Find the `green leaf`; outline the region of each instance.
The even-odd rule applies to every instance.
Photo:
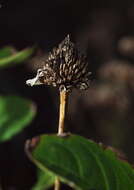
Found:
[[[108,149],[104,149],[97,144],[80,136],[72,135],[65,137],[59,137],[55,135],[42,135],[36,142],[32,140],[26,143],[26,149],[29,157],[39,168],[43,170],[47,169],[55,175],[59,176],[62,181],[75,188],[81,190],[134,190],[134,171],[130,165],[126,162],[119,159],[115,153]]]
[[[18,133],[31,122],[34,117],[36,112],[35,105],[30,101],[24,98],[23,98],[16,96],[0,96],[0,142],[2,142],[8,140],[12,137]]]
[[[18,52],[14,53],[13,52],[13,48],[9,47],[5,48],[4,48],[0,50],[0,68],[3,68],[14,65],[15,64],[20,63],[24,61],[31,56],[35,49],[35,47],[33,48],[27,48]]]
[[[5,47],[0,49],[0,59],[6,57],[11,56],[15,50],[12,48],[14,47],[8,46]]]
[[[37,173],[38,177],[37,175],[38,178],[36,183],[32,189],[33,190],[45,190],[51,187],[52,186],[53,186],[55,180],[55,176],[47,170],[43,171],[39,169],[38,169]]]

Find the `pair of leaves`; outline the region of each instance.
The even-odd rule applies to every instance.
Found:
[[[0,96],[0,142],[3,142],[10,139],[19,132],[30,123],[34,116],[36,111],[35,109],[35,105],[30,101],[26,99],[20,97],[14,96],[4,96],[6,97]],[[31,56],[34,51],[35,48],[27,48],[21,51],[17,52],[15,51],[13,47],[8,46],[1,49],[0,50],[0,68],[3,68],[14,65],[15,64],[20,63],[24,61]]]
[[[18,52],[17,52],[12,48],[14,47],[7,46],[9,47],[5,47],[1,49],[0,50],[0,68],[4,68],[10,66],[12,66],[14,62],[14,64],[20,63],[24,61],[31,56],[34,51],[35,48],[34,47],[32,48],[27,48]]]
[[[52,175],[50,175],[51,180],[52,180],[50,185],[53,185],[54,181],[54,176],[58,176],[62,181],[75,188],[75,189],[84,190],[134,190],[134,171],[130,165],[126,162],[121,160],[117,157],[117,154],[109,149],[104,149],[97,144],[80,136],[72,135],[65,137],[59,137],[55,135],[43,135],[38,139],[33,139],[32,141],[28,141],[26,145],[26,149],[29,157],[44,173],[44,188],[43,185],[43,173],[40,180],[36,185],[36,189],[32,190],[43,190],[48,188],[45,185],[45,180],[47,173],[46,169],[53,174],[53,181],[52,179]]]
[[[36,108],[34,104],[30,101],[24,98],[16,96],[0,96],[0,142],[3,142],[8,140],[18,133],[31,122],[34,117],[36,112]]]

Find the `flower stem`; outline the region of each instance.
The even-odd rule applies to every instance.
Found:
[[[64,132],[64,128],[65,118],[66,110],[67,106],[66,106],[68,98],[68,93],[65,91],[61,91],[60,94],[60,105],[59,120],[58,134],[59,136],[62,135]]]
[[[54,190],[60,190],[60,181],[58,177],[56,177],[55,181]]]
[[[65,119],[67,104],[68,97],[68,93],[65,91],[61,91],[60,94],[60,103],[59,118],[59,123],[58,132],[58,136],[62,136],[64,133],[64,127]],[[60,181],[58,177],[56,177],[55,181],[54,190],[60,190]]]

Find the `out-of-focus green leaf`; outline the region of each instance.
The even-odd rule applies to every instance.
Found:
[[[13,53],[14,52],[16,51],[12,48],[14,47],[8,46],[5,47],[0,49],[0,59],[11,56]]]
[[[24,61],[31,56],[35,49],[35,47],[29,48],[27,48],[18,52],[13,53],[13,49],[9,47],[5,48],[4,48],[0,50],[0,68],[3,68],[14,65],[15,64],[20,63]]]
[[[80,136],[72,135],[64,137],[59,137],[55,135],[43,135],[36,141],[28,141],[26,144],[26,149],[29,156],[32,161],[41,169],[45,171],[46,168],[50,171],[55,175],[59,176],[59,178],[72,187],[81,190],[134,190],[134,171],[132,167],[127,162],[120,160],[117,156],[117,154],[108,149],[104,149],[97,144]]]
[[[8,140],[12,137],[18,133],[32,121],[35,115],[36,111],[35,105],[30,101],[24,98],[16,96],[0,96],[0,142],[2,142]]]
[[[37,175],[37,181],[35,185],[33,186],[32,190],[45,190],[51,187],[52,186],[53,186],[55,180],[55,176],[51,173],[48,171],[47,170],[43,171],[39,169],[38,169],[37,173],[38,177]]]

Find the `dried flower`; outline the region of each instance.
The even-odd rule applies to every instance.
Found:
[[[49,54],[48,59],[45,60],[43,68],[37,70],[37,74],[35,78],[33,79],[28,80],[26,83],[31,86],[41,84],[56,86],[58,87],[60,91],[68,91],[72,89],[73,88],[77,88],[83,90],[83,89],[87,89],[89,85],[89,75],[91,74],[88,70],[88,64],[85,56],[80,54],[75,45],[70,40],[69,34],[59,45],[58,48],[54,48]]]

